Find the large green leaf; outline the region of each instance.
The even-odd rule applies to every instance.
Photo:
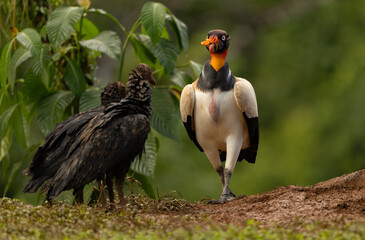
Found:
[[[10,128],[9,128],[4,135],[0,140],[0,163],[8,153],[9,150],[12,142],[12,132]]]
[[[146,175],[140,174],[136,172],[133,171],[133,176],[141,185],[141,187],[148,196],[149,197],[152,199],[157,199],[156,192],[154,187],[151,183],[150,179]]]
[[[135,53],[135,54],[138,58],[139,61],[147,64],[151,66],[152,66],[155,64],[156,60],[156,58],[151,51],[145,44],[141,38],[146,35],[141,35],[133,34],[131,38],[130,37],[130,42],[132,43]]]
[[[16,39],[26,48],[31,52],[32,58],[32,67],[34,71],[39,76],[44,69],[44,68],[49,62],[51,58],[50,49],[49,50],[49,45],[46,44],[42,45],[41,37],[38,33],[38,32],[33,29],[29,28],[27,28],[17,34]]]
[[[6,85],[6,80],[8,76],[10,63],[11,59],[11,55],[12,49],[11,47],[13,43],[13,40],[5,45],[2,51],[0,61],[0,89],[5,89]]]
[[[167,19],[172,29],[174,30],[175,34],[177,37],[180,48],[184,49],[185,52],[187,52],[188,48],[188,29],[185,23],[180,20],[175,16],[173,14],[169,14],[168,16],[167,14]]]
[[[6,93],[6,91],[0,91],[0,106],[2,106],[2,102],[3,98]],[[1,108],[0,110],[1,112]]]
[[[152,127],[158,131],[161,134],[165,136],[176,140],[178,139],[177,126],[178,126],[177,122],[179,121],[176,116],[177,112],[173,102],[171,96],[167,90],[154,88],[153,90],[152,101],[153,108],[152,112],[151,123]]]
[[[136,158],[132,164],[131,169],[136,172],[150,177],[153,178],[155,169],[157,156],[156,149],[156,137],[151,133],[150,133],[145,143],[145,151],[141,159]]]
[[[113,59],[119,61],[121,52],[121,42],[119,37],[115,32],[111,31],[104,31],[99,34],[99,35],[92,39],[80,41],[80,44],[83,46],[91,49],[97,51],[104,53]]]
[[[166,7],[160,3],[152,2],[148,2],[142,7],[141,14],[141,18],[142,24],[154,44],[156,44],[159,40],[162,33],[163,28],[164,28],[166,12]]]
[[[18,106],[18,104],[14,104],[16,105],[13,105],[4,111],[0,116],[0,137],[3,137],[7,131],[8,130],[9,122],[15,110]]]
[[[16,35],[16,39],[25,47],[31,52],[33,58],[35,58],[39,59],[41,54],[42,47],[42,43],[41,38],[38,32],[34,29],[30,28],[27,28],[20,32]]]
[[[166,73],[166,74],[170,75],[173,71],[175,67],[175,63],[180,51],[178,47],[173,43],[167,39],[161,38],[159,42],[151,49],[153,53],[164,68]]]
[[[0,116],[0,162],[1,162],[3,158],[7,155],[11,145],[12,139],[12,132],[10,127],[9,129],[10,121],[10,120],[15,111],[19,104],[15,104],[4,111]]]
[[[17,49],[11,59],[10,67],[8,75],[9,83],[12,91],[12,89],[13,89],[16,77],[16,70],[18,66],[30,58],[32,55],[30,51],[24,47],[21,47]]]
[[[29,139],[29,122],[27,122],[27,118],[29,113],[27,108],[25,105],[24,101],[20,100],[18,106],[14,112],[11,119],[11,124],[13,131],[18,143],[24,148],[22,149],[28,149],[29,145],[28,141]],[[21,93],[19,90],[16,94],[20,95]]]
[[[65,72],[65,74],[64,78],[66,83],[69,88],[73,93],[77,99],[79,99],[81,95],[85,90],[86,88],[86,84],[84,75],[81,69],[77,63],[76,61],[68,61]]]
[[[47,89],[40,77],[39,77],[31,70],[29,70],[25,76],[24,78],[24,82],[22,88],[23,95],[28,104],[29,103],[38,102],[38,100],[42,98],[47,93]]]
[[[193,61],[190,61],[190,66],[194,74],[195,78],[198,78],[200,75],[203,67],[204,66],[200,64]]]
[[[170,74],[172,73],[175,67],[175,62],[177,58],[180,51],[180,49],[172,42],[166,39],[162,38],[160,40],[157,44],[154,45],[151,40],[149,36],[141,34],[138,37],[141,43],[150,50],[164,68],[165,69],[165,73],[169,75]]]
[[[22,164],[21,160],[20,162],[16,162],[15,165],[14,163],[10,171],[10,173],[7,177],[7,183],[4,189],[3,196],[6,196],[7,192],[8,191],[10,187],[12,182],[13,182],[13,179],[16,173],[20,168]]]
[[[0,94],[0,114],[6,110],[12,105],[13,105],[12,102],[12,95],[10,95],[8,91],[2,91],[1,89]]]
[[[81,37],[81,38],[85,40],[90,39],[95,37],[99,34],[99,30],[91,21],[86,18],[83,18],[82,22]],[[80,31],[80,27],[81,21],[79,20],[76,24],[76,28],[79,32]]]
[[[48,66],[48,70],[46,76],[45,74],[43,79],[42,77],[43,84],[44,83],[47,88],[51,87],[51,86],[54,81],[55,77],[57,73],[56,70],[56,66],[52,63],[51,62]]]
[[[89,110],[90,109],[94,108],[100,105],[101,101],[100,98],[100,94],[102,91],[102,89],[93,87],[86,90],[81,96],[79,104],[80,108],[80,112]]]
[[[177,70],[176,69],[173,73],[173,74],[170,79],[171,82],[182,88],[186,85],[192,82],[193,80],[190,76],[190,75],[183,71]]]
[[[77,21],[81,18],[83,11],[83,7],[58,7],[51,13],[50,18],[47,24],[47,30],[49,38],[53,48],[57,48],[65,42],[75,30],[75,25]]]
[[[44,44],[41,49],[40,54],[38,58],[34,57],[32,59],[32,68],[35,74],[39,76],[40,76],[43,71],[45,71],[45,66],[47,66],[51,59],[51,55],[49,45],[45,44]]]
[[[62,119],[65,108],[71,103],[74,98],[74,94],[69,91],[59,91],[49,95],[45,97],[39,102],[37,112],[37,120],[41,130],[45,135],[52,131],[57,123],[61,121]]]

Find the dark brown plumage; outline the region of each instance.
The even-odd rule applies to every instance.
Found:
[[[46,138],[44,143],[37,151],[29,168],[25,170],[25,174],[32,177],[24,189],[24,192],[34,192],[42,186],[41,191],[47,191],[47,199],[52,200],[62,191],[74,189],[74,193],[80,193],[85,185],[95,179],[102,180],[107,173],[107,183],[114,176],[116,176],[118,192],[119,196],[121,189],[120,184],[122,183],[131,163],[137,155],[141,155],[144,149],[144,144],[150,129],[151,103],[151,90],[150,83],[155,84],[151,74],[151,69],[145,64],[139,64],[130,76],[128,83],[128,91],[124,91],[122,87],[107,87],[101,96],[102,105],[98,107],[71,117],[60,123],[56,127]]]
[[[121,82],[110,82],[105,88],[101,94],[101,105],[97,107],[84,112],[79,113],[57,124],[56,128],[45,138],[45,142],[37,151],[29,167],[22,173],[32,176],[24,190],[26,192],[34,192],[46,181],[52,177],[65,161],[65,157],[66,151],[70,148],[85,124],[97,115],[102,114],[108,105],[114,102],[118,102],[127,95],[128,90]],[[83,202],[83,187],[74,190],[74,195],[76,195],[78,204]]]
[[[111,82],[105,87],[104,91],[101,94],[101,105],[105,107],[109,105],[111,103],[118,102],[122,99],[125,98],[128,92],[128,89],[120,82]]]

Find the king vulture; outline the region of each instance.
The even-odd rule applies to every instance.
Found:
[[[200,44],[206,47],[210,54],[211,59],[204,64],[202,71],[198,79],[194,82],[185,86],[181,94],[180,105],[180,112],[183,123],[190,138],[200,151],[204,151],[211,164],[219,175],[223,190],[219,199],[210,201],[210,203],[224,203],[236,198],[235,194],[230,190],[229,185],[231,177],[237,161],[245,160],[250,163],[255,163],[259,140],[259,133],[258,110],[255,92],[251,84],[244,78],[236,77],[232,74],[228,64],[225,60],[230,42],[230,36],[224,30],[213,30],[208,32],[207,39]],[[226,161],[224,169],[221,163]]]

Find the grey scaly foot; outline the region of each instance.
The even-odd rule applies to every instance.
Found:
[[[236,195],[231,192],[228,194],[222,194],[219,200],[223,202],[221,203],[225,203],[233,200],[236,198]]]
[[[236,199],[236,195],[231,192],[227,194],[222,194],[220,198],[217,200],[213,199],[209,201],[208,200],[208,204],[222,204],[233,200]]]

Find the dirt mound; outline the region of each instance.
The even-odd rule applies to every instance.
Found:
[[[266,225],[274,223],[287,224],[297,221],[302,221],[309,222],[327,220],[327,221],[342,220],[352,220],[365,219],[365,169],[348,174],[322,182],[312,186],[303,187],[299,186],[293,186],[279,187],[269,192],[249,196],[226,203],[222,205],[202,205],[200,206],[213,221],[240,224],[245,224],[246,220],[254,219]]]

